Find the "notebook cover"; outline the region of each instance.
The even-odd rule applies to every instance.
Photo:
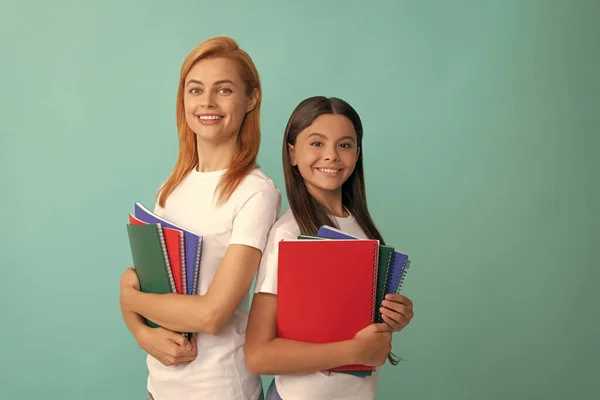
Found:
[[[173,292],[167,271],[168,267],[167,260],[164,256],[159,231],[162,227],[158,224],[127,224],[127,230],[133,263],[137,275],[140,283],[140,290],[145,293],[162,294],[172,293]],[[146,319],[148,326],[155,327],[159,327],[155,323]]]
[[[382,323],[383,321],[380,310],[379,309],[385,296],[390,270],[391,263],[393,259],[394,249],[392,246],[380,245],[379,248],[378,276],[375,312],[376,317],[374,322]],[[319,228],[317,235],[320,237],[331,239],[360,239],[329,226],[323,226]]]
[[[164,227],[162,228],[166,244],[169,261],[175,285],[176,293],[179,294],[183,294],[182,269],[183,271],[183,276],[185,276],[184,267],[182,263],[182,258],[185,255],[180,251],[184,250],[183,245],[183,232],[181,231]],[[138,225],[146,223],[138,219],[130,213],[129,215],[129,223]]]
[[[386,290],[386,294],[395,294],[399,293],[405,276],[410,263],[409,257],[405,254],[395,251],[393,257],[392,262],[390,268],[390,276],[388,280],[388,284]]]
[[[371,324],[374,319],[374,304],[376,293],[378,254],[378,240],[296,240],[279,242],[278,269],[277,326],[278,337],[313,343],[328,343],[353,339],[356,333]],[[361,365],[350,365],[335,368],[331,371],[356,370],[371,370],[372,367]]]
[[[185,270],[187,286],[187,294],[197,294],[199,285],[198,283],[199,273],[199,269],[202,247],[203,237],[189,231],[182,227],[170,222],[155,214],[149,210],[139,202],[135,202],[135,217],[147,223],[161,223],[162,226],[183,231],[184,236],[185,250]]]

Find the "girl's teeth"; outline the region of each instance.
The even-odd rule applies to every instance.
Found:
[[[200,116],[199,118],[203,120],[215,120],[220,119],[223,117],[219,116]]]
[[[339,169],[325,169],[321,168],[320,170],[323,172],[328,173],[336,173],[340,171]]]

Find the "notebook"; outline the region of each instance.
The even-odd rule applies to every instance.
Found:
[[[185,258],[185,271],[187,286],[187,294],[198,294],[199,282],[199,271],[203,240],[202,236],[196,234],[182,227],[170,222],[155,214],[149,210],[139,202],[135,202],[135,217],[144,222],[149,223],[161,223],[162,226],[183,231],[184,236]]]
[[[375,310],[375,318],[374,322],[381,323],[383,320],[379,309],[385,296],[389,273],[390,265],[393,259],[394,247],[383,245],[379,245],[378,277]],[[358,239],[357,237],[346,234],[334,228],[327,226],[322,226],[318,231],[317,235],[324,238],[333,239]]]
[[[140,291],[147,293],[160,294],[175,293],[175,286],[171,272],[161,225],[159,224],[127,224],[127,230],[133,262],[140,284]],[[146,319],[147,325],[151,327],[158,327],[157,324]]]
[[[386,288],[382,298],[385,297],[385,294],[399,293],[407,271],[410,261],[409,256],[395,250],[395,247],[390,262],[388,273],[386,274],[387,280]],[[317,235],[321,237],[334,238],[358,239],[358,237],[343,232],[333,227],[327,226],[326,225],[319,228]]]
[[[374,310],[377,282],[379,240],[317,240],[304,239],[279,242],[278,268],[277,325],[278,337],[313,343],[327,343],[353,339],[356,333],[371,324],[374,319]],[[361,370],[371,371],[373,367],[362,365],[348,365],[334,368],[330,371]],[[336,307],[328,307],[329,303]]]
[[[393,256],[392,263],[390,267],[390,276],[388,280],[388,284],[386,289],[386,293],[400,293],[406,274],[410,265],[410,260],[408,255],[395,251]]]
[[[185,264],[184,241],[183,232],[179,230],[163,227],[162,228],[164,237],[169,261],[176,289],[176,293],[180,294],[187,293],[186,290],[185,277]],[[129,224],[147,224],[129,213]]]

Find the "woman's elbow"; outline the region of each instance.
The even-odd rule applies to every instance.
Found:
[[[193,327],[194,331],[215,335],[221,332],[223,328],[227,323],[231,317],[231,315],[224,315],[222,310],[211,309],[206,307],[205,309],[201,310],[195,318],[195,323]]]

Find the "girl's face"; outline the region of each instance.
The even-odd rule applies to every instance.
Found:
[[[298,134],[295,145],[289,147],[292,165],[297,166],[309,191],[313,196],[328,195],[332,192],[340,191],[343,184],[353,173],[359,154],[355,130],[350,120],[343,115],[329,114],[323,114],[316,118],[311,125]]]
[[[184,96],[184,105],[186,121],[199,138],[211,142],[226,142],[236,138],[246,113],[253,109],[256,103],[258,94],[256,89],[248,96],[247,89],[238,72],[236,62],[226,58],[212,58],[198,61],[191,69],[185,79]]]

